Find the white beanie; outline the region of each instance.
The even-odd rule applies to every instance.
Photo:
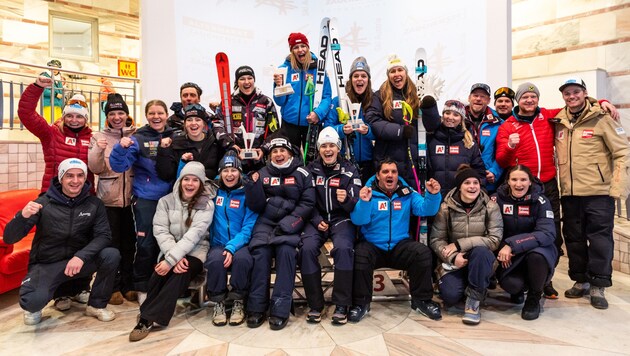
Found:
[[[335,129],[331,127],[325,127],[320,133],[317,142],[317,146],[318,150],[324,143],[332,143],[336,145],[340,150],[341,148],[341,141],[339,136]]]
[[[190,161],[183,167],[180,173],[179,177],[180,181],[184,176],[189,175],[193,175],[197,177],[203,183],[207,180],[205,172],[205,166],[201,162],[195,161]]]
[[[64,176],[67,171],[74,168],[78,168],[82,170],[85,175],[87,175],[87,165],[81,160],[77,158],[68,158],[61,162],[58,167],[58,177],[59,181],[61,181],[63,176]]]
[[[80,94],[74,94],[72,98],[68,100],[66,105],[63,110],[63,117],[67,114],[73,113],[78,114],[82,116],[87,119],[89,114],[85,97]]]
[[[406,64],[395,54],[390,54],[389,56],[388,54],[387,62],[386,73],[389,73],[390,70],[395,67],[400,67],[404,68],[404,69],[407,73],[408,71]]]

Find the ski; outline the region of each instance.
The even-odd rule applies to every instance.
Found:
[[[227,55],[222,52],[218,52],[215,57],[221,97],[221,106],[223,113],[226,132],[233,139],[233,132],[231,112],[231,85],[229,71],[229,63]]]
[[[347,114],[350,114],[350,119],[357,119],[359,114],[355,109],[356,113],[351,112],[350,104],[347,97],[346,88],[346,81],[343,74],[343,69],[340,57],[341,47],[340,43],[336,18],[331,18],[329,22],[330,45],[330,49],[335,77],[335,80],[337,89],[338,105],[341,110]],[[358,166],[355,159],[353,149],[353,143],[355,134],[351,133],[350,135],[345,135],[344,141],[346,149],[345,152],[345,158],[348,160],[359,170]]]
[[[321,20],[320,31],[319,46],[317,62],[316,76],[314,79],[314,92],[311,97],[311,111],[319,106],[322,99],[326,73],[326,63],[330,40],[329,27],[330,18],[326,17]],[[315,124],[309,124],[309,125],[304,152],[304,163],[306,164],[316,159],[318,153],[316,144],[322,122]],[[320,121],[324,119],[320,117]]]
[[[426,131],[422,121],[422,113],[420,107],[419,109],[417,126],[418,142],[418,169],[420,194],[424,195],[425,183],[427,176],[427,154]],[[426,50],[423,48],[417,48],[415,56],[415,60],[416,66],[415,70],[416,78],[416,86],[419,99],[421,99],[424,94],[424,77],[427,72],[426,59]],[[427,244],[427,238],[428,228],[426,218],[419,219],[418,240],[425,245]]]

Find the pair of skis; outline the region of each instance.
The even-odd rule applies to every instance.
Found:
[[[229,71],[229,61],[227,55],[222,52],[218,52],[215,57],[217,71],[219,82],[221,98],[221,106],[224,117],[224,123],[227,135],[234,139],[231,112],[231,87]]]
[[[330,19],[326,17],[321,20],[320,29],[319,46],[317,62],[316,75],[314,79],[314,91],[307,84],[305,94],[310,97],[311,105],[311,112],[318,107],[322,99],[326,73],[326,65],[328,52],[330,48],[330,35],[329,25]],[[319,118],[320,122],[316,123],[309,123],[304,151],[304,165],[315,160],[318,154],[317,149],[317,140],[321,126],[321,121],[325,118]]]
[[[418,142],[417,146],[418,152],[418,189],[419,193],[424,195],[425,189],[425,183],[427,176],[427,153],[426,130],[422,121],[422,112],[419,106],[417,128]],[[415,62],[416,66],[415,70],[416,80],[416,86],[418,98],[421,100],[424,94],[424,77],[427,72],[426,59],[426,50],[423,48],[417,48],[415,55]],[[428,229],[426,217],[418,218],[417,237],[418,241],[426,245],[428,245],[427,237]]]

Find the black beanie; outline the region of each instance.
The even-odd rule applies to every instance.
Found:
[[[104,111],[106,115],[111,111],[118,110],[120,110],[124,111],[127,115],[129,115],[129,111],[128,107],[123,98],[120,94],[116,93],[112,93],[107,96],[107,100]]]
[[[481,179],[479,176],[478,172],[474,169],[473,169],[468,166],[462,167],[460,165],[460,167],[456,173],[455,178],[456,182],[456,186],[459,190],[464,181],[469,178],[476,178],[481,184]]]
[[[250,66],[242,66],[238,68],[237,68],[235,72],[235,79],[238,83],[239,78],[245,75],[249,75],[253,77],[255,81],[255,74],[253,70]]]

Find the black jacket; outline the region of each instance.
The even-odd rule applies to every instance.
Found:
[[[159,178],[166,181],[174,181],[176,178],[182,155],[189,152],[193,154],[193,161],[201,162],[205,168],[205,174],[208,179],[213,179],[217,176],[219,163],[222,157],[223,151],[219,146],[214,134],[210,130],[207,134],[201,145],[201,149],[197,150],[192,141],[188,139],[187,135],[181,134],[174,137],[171,145],[166,148],[160,146],[158,149],[156,164],[156,170]]]
[[[61,185],[55,176],[47,192],[34,201],[44,206],[39,212],[27,219],[23,217],[20,210],[16,215],[6,226],[3,237],[5,242],[12,244],[19,241],[28,234],[32,227],[36,225],[36,231],[31,250],[29,264],[51,263],[78,257],[85,262],[92,259],[103,249],[111,245],[111,233],[105,207],[101,200],[89,194],[91,184],[87,181],[80,194],[72,200],[61,193]]]
[[[320,158],[310,163],[307,168],[312,173],[317,199],[316,207],[311,222],[316,229],[322,220],[328,223],[335,222],[350,218],[350,214],[357,202],[359,197],[359,191],[362,185],[360,177],[354,165],[340,157],[336,165],[332,167],[325,167]],[[347,197],[344,203],[339,203],[336,192],[340,189],[347,191]]]

